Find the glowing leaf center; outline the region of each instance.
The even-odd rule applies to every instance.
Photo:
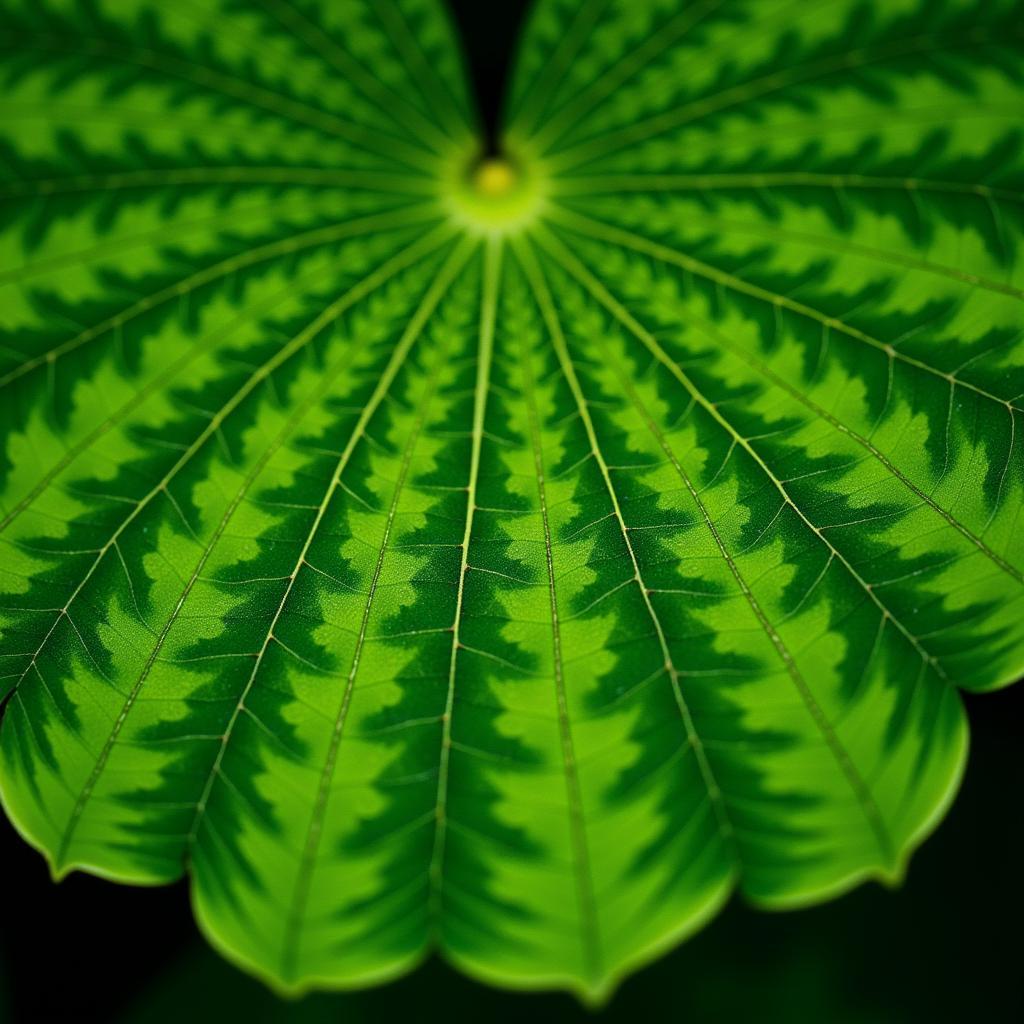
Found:
[[[482,159],[460,160],[455,162],[447,185],[442,192],[448,196],[450,213],[461,228],[475,234],[507,234],[523,229],[536,219],[544,204],[545,179],[531,163],[510,156],[499,156]]]
[[[479,165],[474,176],[474,184],[480,194],[487,197],[496,198],[504,196],[511,192],[517,182],[517,174],[515,168],[505,160],[498,158],[486,160]]]

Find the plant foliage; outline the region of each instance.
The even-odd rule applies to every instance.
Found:
[[[870,876],[893,882],[956,791],[968,738],[958,691],[1008,684],[1024,666],[1024,304],[1023,9],[1018,1],[539,0],[519,47],[502,136],[506,162],[476,165],[479,136],[451,24],[432,0],[0,0],[0,446],[2,798],[10,817],[60,876],[74,868],[145,885],[190,876],[197,920],[220,950],[282,989],[363,984],[405,971],[433,947],[475,975],[513,986],[564,985],[597,1000],[625,973],[703,924],[735,890],[769,908],[825,899]]]

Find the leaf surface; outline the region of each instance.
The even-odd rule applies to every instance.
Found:
[[[225,954],[284,990],[364,984],[405,971],[433,947],[477,976],[513,986],[561,985],[598,1000],[627,972],[705,923],[735,890],[769,908],[819,901],[872,876],[892,883],[953,798],[968,740],[959,691],[1009,684],[1024,665],[1024,423],[1021,5],[1015,2],[791,3],[540,0],[529,18],[509,92],[503,162],[477,166],[473,108],[448,15],[431,0],[2,1],[0,235],[0,625],[3,806],[60,877],[74,868],[145,885],[190,876],[197,920]]]

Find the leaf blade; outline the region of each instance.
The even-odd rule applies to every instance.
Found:
[[[0,349],[0,531],[3,555],[0,800],[58,876],[74,868],[148,885],[189,875],[198,923],[225,955],[284,991],[369,984],[407,971],[434,948],[476,976],[510,986],[561,985],[598,1004],[623,976],[707,922],[734,890],[767,907],[806,905],[873,877],[893,885],[952,799],[964,767],[968,730],[957,690],[1004,687],[1022,672],[1023,348],[1018,4],[791,5],[544,0],[527,26],[507,109],[514,200],[507,209],[475,184],[473,118],[450,25],[431,0],[336,5],[295,0],[156,6],[8,2],[3,8],[4,170],[0,198],[4,341]]]

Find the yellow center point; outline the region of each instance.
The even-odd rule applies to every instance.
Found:
[[[497,197],[505,195],[511,191],[515,184],[517,176],[515,170],[507,161],[500,159],[488,159],[480,164],[475,175],[475,185],[478,191],[486,196]]]
[[[520,230],[536,219],[544,203],[544,180],[529,165],[511,157],[488,157],[482,160],[472,160],[468,164],[460,161],[452,165],[447,192],[450,215],[462,228],[475,234],[507,234]]]

